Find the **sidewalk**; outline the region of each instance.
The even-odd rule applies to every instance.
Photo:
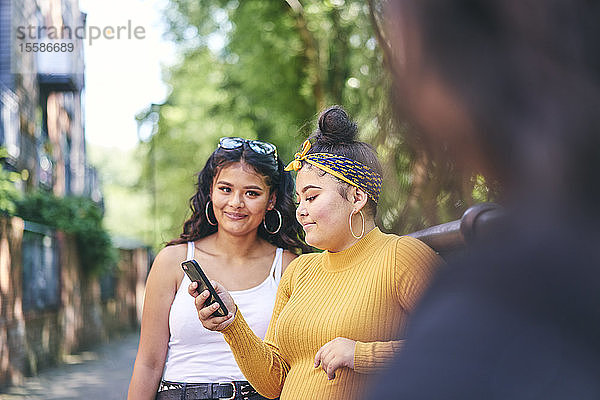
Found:
[[[139,338],[139,333],[135,333],[101,346],[94,350],[70,357],[67,364],[43,371],[37,376],[26,379],[23,386],[7,388],[5,393],[0,393],[0,400],[73,400],[77,399],[96,400],[124,400],[127,396],[127,391],[137,350]]]

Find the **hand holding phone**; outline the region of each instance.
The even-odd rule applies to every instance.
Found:
[[[209,296],[205,301],[205,307],[217,302],[219,304],[219,308],[211,315],[214,317],[223,317],[227,316],[229,312],[221,298],[219,296],[207,277],[196,260],[187,260],[182,263],[182,268],[191,281],[199,283],[196,292],[201,293],[205,290],[209,291]]]

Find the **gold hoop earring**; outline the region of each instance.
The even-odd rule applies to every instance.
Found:
[[[357,239],[361,239],[364,235],[365,229],[365,219],[361,209],[360,211],[359,209],[359,213],[361,217],[362,225],[361,234],[358,236],[355,235],[352,228],[352,218],[353,214],[351,212],[349,219],[349,225],[350,231],[353,237]]]
[[[277,214],[279,218],[279,223],[277,229],[274,231],[269,231],[266,224],[266,212],[265,215],[263,218],[263,224],[264,228],[268,233],[273,235],[278,233],[280,230],[282,226],[282,216],[278,209],[273,209],[273,211],[277,212]]]
[[[212,201],[213,200],[209,200],[206,204],[205,210],[205,214],[207,221],[210,225],[214,226],[218,225],[218,223],[214,223],[210,220],[209,215],[209,205]]]

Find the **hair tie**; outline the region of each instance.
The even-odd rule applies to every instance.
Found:
[[[312,145],[307,138],[303,143],[301,152],[296,152],[294,156],[294,160],[287,165],[284,170],[286,171],[290,171],[292,170],[297,171],[302,167],[302,162],[306,157],[307,152],[308,152]]]

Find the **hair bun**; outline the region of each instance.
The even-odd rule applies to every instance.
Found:
[[[315,136],[320,143],[332,145],[342,143],[350,143],[356,140],[355,139],[358,131],[357,124],[351,121],[347,113],[339,106],[331,106],[320,114],[318,122],[318,129]]]

